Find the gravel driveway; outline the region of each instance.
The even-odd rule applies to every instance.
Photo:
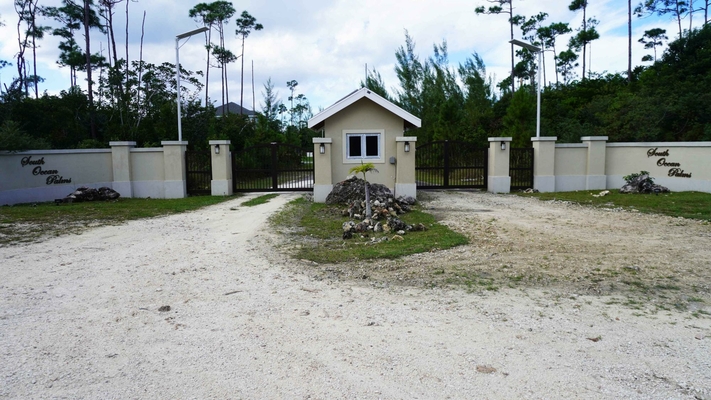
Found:
[[[238,207],[247,196],[190,213],[102,227],[33,244],[0,249],[0,398],[176,398],[315,399],[354,398],[374,399],[507,398],[711,399],[711,319],[704,314],[697,318],[686,310],[641,314],[633,308],[610,301],[609,294],[584,291],[569,293],[528,286],[472,293],[448,288],[423,289],[407,285],[375,287],[368,282],[322,280],[279,252],[284,241],[268,232],[267,217],[298,195],[288,193],[257,207]],[[455,228],[465,230],[491,218],[446,211],[456,201],[499,214],[531,206],[533,200],[485,194],[434,195],[427,205]],[[705,252],[695,252],[698,264],[710,268],[708,226],[694,225],[689,241],[668,232],[666,242],[707,245]],[[607,212],[565,207],[564,217],[603,221]],[[537,216],[549,209],[551,221],[562,213],[559,206],[539,203]],[[417,255],[400,262],[421,267]],[[637,218],[617,219],[623,230]],[[555,228],[557,224],[531,227],[533,231]],[[469,256],[459,256],[455,261],[479,256],[469,247]],[[561,234],[575,235],[575,228]]]

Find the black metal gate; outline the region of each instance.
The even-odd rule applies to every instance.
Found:
[[[285,144],[273,142],[273,143],[256,145],[234,153],[232,161],[233,175],[233,191],[238,192],[261,191],[308,191],[313,190],[314,178],[314,165],[313,150]]]
[[[211,159],[211,153],[208,151],[186,151],[185,154],[187,195],[207,195],[211,194],[211,182],[212,178]]]
[[[436,141],[417,146],[416,153],[416,177],[417,187],[422,189],[433,188],[487,188],[488,148],[479,148],[470,143],[450,141]]]
[[[511,181],[511,190],[524,190],[529,188],[533,188],[534,180],[534,148],[510,148],[510,162],[509,166]]]

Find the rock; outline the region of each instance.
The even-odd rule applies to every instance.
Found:
[[[397,198],[397,200],[402,206],[402,204],[409,205],[415,205],[416,203],[416,199],[410,196],[406,196],[406,197],[401,196]]]
[[[427,228],[424,224],[420,223],[416,224],[417,225],[412,226],[412,231],[426,231],[427,229]]]
[[[402,221],[395,217],[393,217],[388,219],[388,226],[394,231],[396,231],[405,230],[407,225]]]
[[[171,310],[171,307],[168,305],[163,305],[165,306],[161,306],[158,310],[160,312],[167,312]]]
[[[399,235],[405,235],[405,231],[403,230],[398,230],[397,233]]]
[[[643,174],[634,178],[620,189],[620,193],[626,193],[624,194],[635,193],[669,193],[669,188],[659,185],[653,183],[653,179],[650,178],[648,174]]]
[[[354,222],[352,221],[347,221],[342,224],[342,228],[344,232],[349,232],[353,230],[355,226]]]
[[[326,204],[351,204],[355,201],[363,201],[365,196],[364,191],[365,181],[354,176],[334,185],[333,189],[326,199]],[[393,194],[385,185],[374,183],[368,183],[370,198],[373,201],[377,200],[381,203],[386,202],[388,198],[392,199]]]
[[[344,239],[351,239],[353,237],[353,233],[350,231],[344,231],[342,237]]]
[[[405,239],[402,236],[398,235],[394,235],[391,240],[399,241],[403,241]]]
[[[476,371],[480,373],[489,374],[493,373],[497,371],[496,368],[493,367],[488,365],[477,365],[476,370]]]
[[[119,198],[120,194],[111,188],[105,187],[100,187],[99,189],[95,189],[86,187],[80,187],[62,199],[55,199],[55,203],[69,203],[86,201],[107,200],[114,200]]]
[[[383,227],[380,222],[377,222],[373,228],[374,232],[381,232],[383,231]]]

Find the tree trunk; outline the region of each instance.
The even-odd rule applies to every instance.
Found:
[[[243,83],[244,61],[244,42],[245,38],[243,34],[242,42],[241,55],[241,72],[240,103],[240,115],[244,114],[243,113]]]
[[[514,61],[515,57],[514,44],[511,44],[511,83],[512,95],[515,91],[515,83],[514,72],[515,66]],[[514,40],[513,18],[513,14],[512,1],[514,0],[510,0],[509,3],[510,28],[510,40]]]
[[[632,0],[628,0],[628,65],[627,74],[628,74],[627,78],[628,82],[632,82]]]
[[[582,68],[582,80],[585,80],[586,58],[587,43],[583,41],[583,47]],[[583,9],[583,32],[587,31],[586,30],[586,6],[584,6]]]
[[[86,67],[87,81],[87,89],[90,113],[90,133],[92,139],[97,139],[95,121],[92,79],[91,53],[90,46],[90,4],[90,0],[84,0],[84,24],[85,46]]]
[[[365,189],[365,194],[366,218],[371,218],[372,216],[372,212],[370,204],[369,188],[369,184],[366,180],[364,185]]]

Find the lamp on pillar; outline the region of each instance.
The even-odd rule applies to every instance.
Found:
[[[506,143],[505,141],[501,141],[501,150],[506,150]]]
[[[541,86],[542,52],[542,48],[533,45],[519,40],[514,39],[508,42],[510,43],[524,48],[534,53],[538,53],[538,57],[537,98],[537,117],[536,138],[540,137],[541,106]]]
[[[177,95],[177,107],[178,129],[178,141],[182,141],[181,111],[180,74],[179,49],[179,40],[207,31],[208,31],[208,27],[203,27],[186,33],[184,33],[176,36],[176,48],[175,46],[176,54],[176,63],[175,67],[176,71]]]
[[[406,141],[404,144],[404,151],[406,152],[410,152],[410,145],[409,141]]]
[[[215,154],[219,154],[220,152],[220,146],[221,145],[217,144],[215,146]]]
[[[325,154],[325,144],[323,143],[321,143],[319,147],[319,150],[320,154]]]

